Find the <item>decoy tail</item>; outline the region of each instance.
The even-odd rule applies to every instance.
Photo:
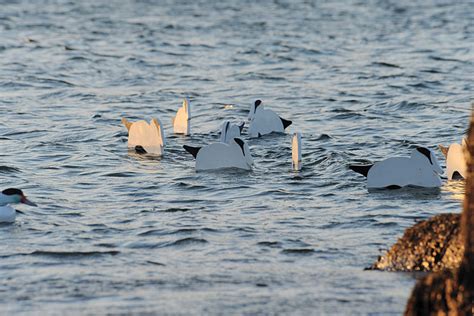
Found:
[[[448,150],[449,152],[449,147],[446,147],[440,144],[439,146],[438,144],[438,146],[440,150],[444,156],[446,158],[447,158]]]
[[[188,152],[193,155],[194,158],[196,158],[198,153],[201,148],[202,147],[194,147],[186,145],[183,145],[183,148]]]
[[[132,125],[132,123],[128,121],[124,116],[121,120],[122,123],[124,124],[128,131],[129,131]]]
[[[241,134],[245,125],[245,122],[241,122],[240,126],[239,124],[238,127],[240,131]]]
[[[147,152],[142,146],[138,145],[136,147],[135,145],[135,149],[134,147],[136,153],[139,154],[146,154]]]
[[[366,177],[367,177],[368,173],[370,169],[373,165],[349,165],[349,169],[350,169],[356,172],[361,174]]]
[[[283,119],[284,118],[280,118],[282,122],[284,129],[285,129],[292,124],[292,121]]]

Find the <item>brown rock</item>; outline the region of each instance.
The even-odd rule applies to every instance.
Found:
[[[406,230],[403,236],[393,245],[389,251],[379,258],[369,269],[374,269],[390,271],[439,271],[456,268],[460,265],[464,251],[464,247],[460,232],[460,214],[442,214],[420,222]]]
[[[442,272],[430,274],[417,283],[407,304],[406,315],[473,315],[472,304],[465,295],[465,290],[460,284],[456,270],[446,270]]]

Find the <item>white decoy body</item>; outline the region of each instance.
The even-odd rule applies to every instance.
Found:
[[[122,118],[122,122],[127,128],[129,133],[128,138],[128,147],[133,148],[139,152],[144,152],[156,155],[162,155],[166,144],[165,134],[161,123],[157,118],[153,118],[149,124],[143,120],[131,123],[126,118]]]
[[[423,147],[418,147],[412,151],[410,158],[400,157],[390,158],[376,163],[372,165],[364,166],[357,166],[351,165],[349,168],[367,177],[367,189],[393,188],[399,188],[409,186],[432,188],[440,187],[442,184],[440,176],[443,172],[433,151]]]
[[[190,102],[188,98],[185,98],[183,101],[182,107],[178,109],[176,116],[172,118],[172,122],[173,128],[175,134],[179,134],[190,135],[191,131],[190,121],[191,119],[191,109]]]
[[[234,124],[229,121],[224,121],[222,125],[221,131],[220,142],[224,143],[228,143],[232,141],[233,141],[234,138],[239,138],[243,129],[245,123],[243,122],[239,125]]]
[[[27,199],[21,190],[13,188],[3,190],[0,194],[0,223],[11,223],[15,221],[16,215],[16,210],[9,204],[17,204],[21,203],[33,206],[37,206],[36,204]]]
[[[292,163],[293,169],[297,171],[301,170],[302,166],[301,151],[301,134],[297,132],[293,134],[292,141]]]
[[[196,163],[195,167],[197,171],[204,170],[211,170],[227,168],[235,168],[247,170],[251,170],[253,164],[253,160],[247,143],[239,138],[234,138],[229,144],[220,142],[211,144],[203,147],[193,147],[185,145],[183,146],[185,150],[192,154],[196,159]]]
[[[283,133],[286,128],[293,123],[278,116],[274,111],[265,109],[261,100],[256,100],[250,109],[248,118],[250,119],[248,134],[249,132],[250,137],[259,137],[274,132]]]
[[[451,144],[448,149],[440,145],[439,147],[445,156],[446,160],[446,173],[449,181],[450,180],[462,178],[464,179],[466,178],[467,170],[466,162],[465,158],[464,153],[466,146],[466,141],[464,138],[462,141],[462,145],[455,143]]]

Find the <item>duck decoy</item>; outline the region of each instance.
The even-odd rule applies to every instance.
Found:
[[[173,128],[175,134],[179,134],[190,135],[191,131],[191,126],[190,122],[191,118],[191,109],[190,102],[188,98],[184,98],[182,105],[178,110],[176,116],[172,118],[172,122]]]
[[[349,165],[350,169],[363,175],[367,178],[367,189],[375,189],[386,188],[391,189],[400,188],[408,186],[412,186],[430,188],[440,187],[442,184],[440,176],[443,172],[433,151],[427,148],[421,147],[416,147],[411,153],[411,157],[396,157],[377,162],[372,165]]]
[[[466,146],[466,141],[464,138],[461,145],[456,143],[451,144],[448,148],[441,145],[438,146],[446,159],[446,173],[449,180],[465,179],[467,172],[466,162],[464,154]]]
[[[247,170],[251,170],[253,164],[253,160],[248,146],[246,142],[239,138],[235,138],[227,144],[220,142],[211,144],[203,147],[195,147],[184,145],[183,147],[187,152],[191,153],[196,160],[196,164],[195,167],[197,171],[204,170],[211,170],[227,168],[235,168]]]
[[[21,190],[16,188],[10,188],[3,190],[0,194],[0,223],[11,223],[15,221],[17,211],[9,204],[24,204],[32,206],[37,206],[36,204],[29,200],[27,198]]]
[[[129,122],[126,118],[122,118],[122,122],[128,130],[128,147],[135,149],[139,153],[147,153],[157,155],[162,155],[166,143],[164,131],[161,123],[157,118],[153,118],[149,124],[143,120],[135,122]]]
[[[239,125],[234,124],[229,121],[224,121],[222,125],[221,131],[220,142],[224,143],[228,143],[234,139],[235,138],[239,138],[244,127],[245,122],[243,122]]]
[[[274,132],[283,133],[286,128],[292,124],[292,121],[287,120],[280,117],[273,111],[268,109],[264,109],[263,101],[257,99],[251,106],[248,117],[250,121],[248,133],[253,138],[262,136]]]

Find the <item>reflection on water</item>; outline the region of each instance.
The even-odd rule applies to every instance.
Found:
[[[445,198],[463,201],[464,200],[465,186],[465,181],[463,180],[452,180],[450,181],[446,181],[442,188],[442,192],[445,197]]]
[[[374,195],[372,196],[376,199],[405,200],[431,200],[440,198],[441,190],[440,188],[428,188],[408,186],[403,188],[395,189],[370,189],[369,192]]]

